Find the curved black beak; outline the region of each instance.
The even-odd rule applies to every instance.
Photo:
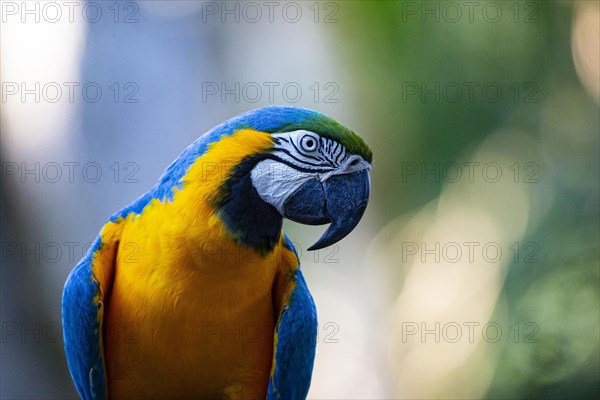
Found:
[[[307,249],[311,251],[325,248],[337,242],[346,236],[356,227],[365,211],[369,199],[370,189],[370,183],[369,172],[366,168],[352,173],[331,176],[323,182],[313,179],[306,182],[287,199],[283,206],[284,216],[296,222],[313,225],[332,223],[319,240]]]

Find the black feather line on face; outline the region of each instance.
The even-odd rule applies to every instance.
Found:
[[[292,145],[298,153],[307,158],[309,158],[317,161],[321,161],[316,157],[306,153],[306,152],[298,148],[295,143],[291,142]],[[282,149],[292,157],[296,159],[301,162],[303,162],[302,161],[291,155],[286,149]]]
[[[314,140],[320,140],[320,144],[315,152],[310,153],[297,146],[294,141],[287,141],[290,143],[297,154],[292,153],[290,150],[284,147],[276,147],[275,150],[286,154],[291,158],[295,160],[300,164],[315,166],[323,166],[325,165],[332,168],[335,168],[339,166],[336,160],[336,153],[335,148],[339,148],[341,152],[344,152],[343,146],[336,142],[322,138]],[[311,163],[308,159],[314,160],[318,162],[318,164]],[[304,159],[298,158],[303,157]]]
[[[292,163],[274,154],[272,155],[279,161],[283,162],[297,170],[304,171],[312,171],[321,170],[324,168],[335,167],[331,162],[327,161],[325,166],[321,163],[313,163],[306,160],[302,160],[293,155],[289,150],[285,149],[276,149],[281,152],[288,155],[289,157],[298,162],[298,164]],[[306,166],[310,166],[315,167],[314,169],[306,168]],[[301,164],[302,166],[298,165]]]
[[[274,154],[270,154],[265,157],[267,159],[271,159],[286,165],[299,172],[310,173],[326,173],[331,171],[336,168],[329,167],[315,166],[315,168],[307,168],[301,167],[287,160],[283,159],[278,156]]]

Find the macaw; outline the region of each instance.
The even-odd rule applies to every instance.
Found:
[[[299,267],[299,255],[282,229],[283,217],[304,224],[330,224],[322,236],[309,250],[317,250],[334,244],[355,229],[366,208],[370,191],[371,150],[359,136],[335,120],[317,112],[295,107],[272,106],[251,111],[226,121],[197,139],[170,165],[152,189],[110,218],[85,256],[74,268],[65,282],[62,300],[64,344],[68,366],[78,393],[84,399],[155,398],[304,399],[309,389],[315,354],[317,331],[316,308]]]

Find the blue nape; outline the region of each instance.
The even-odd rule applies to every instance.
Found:
[[[191,144],[180,154],[178,158],[169,165],[155,186],[128,206],[117,212],[109,219],[113,222],[132,213],[139,215],[142,211],[153,199],[166,200],[172,201],[175,190],[180,189],[183,184],[182,180],[191,165],[206,152],[210,144],[218,141],[224,136],[232,135],[238,129],[247,128],[270,133],[281,131],[285,131],[286,127],[301,124],[304,120],[321,116],[321,114],[311,110],[296,107],[282,106],[272,106],[250,111],[231,119],[216,127],[200,137]]]

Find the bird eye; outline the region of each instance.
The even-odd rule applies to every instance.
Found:
[[[303,150],[308,151],[313,151],[317,150],[319,144],[318,140],[314,137],[310,135],[306,135],[300,139],[300,144]]]

